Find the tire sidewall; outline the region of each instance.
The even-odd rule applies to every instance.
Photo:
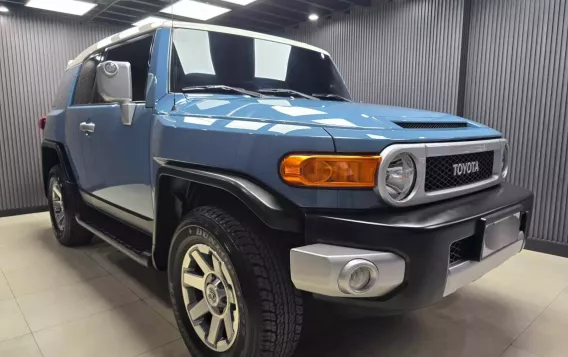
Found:
[[[68,241],[71,233],[71,219],[74,217],[70,217],[69,210],[71,202],[69,201],[67,191],[67,187],[60,168],[55,166],[50,173],[49,180],[48,203],[49,211],[52,224],[52,228],[56,237],[58,241],[63,242]],[[58,226],[56,222],[52,196],[53,186],[58,181],[61,188],[61,193],[63,197],[64,205],[64,210],[65,220],[63,229],[61,230]]]
[[[256,327],[260,324],[257,313],[253,307],[257,298],[254,293],[255,288],[249,283],[254,279],[248,274],[236,247],[226,232],[217,224],[208,218],[198,214],[190,214],[174,234],[169,256],[168,273],[169,289],[176,319],[185,343],[193,357],[245,357],[254,356],[256,352],[250,349],[255,347],[254,342],[259,333]],[[195,333],[183,302],[181,280],[181,267],[185,255],[192,246],[199,243],[208,245],[216,252],[225,264],[233,282],[240,316],[237,336],[232,346],[226,352],[216,352],[208,348]]]

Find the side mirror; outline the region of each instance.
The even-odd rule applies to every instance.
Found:
[[[121,117],[124,125],[131,125],[136,104],[132,103],[132,85],[131,68],[129,62],[106,61],[101,63],[97,67],[97,73],[96,77],[98,90],[103,99],[108,102],[119,102],[121,106]]]
[[[103,99],[108,102],[128,102],[132,100],[132,83],[130,63],[126,62],[104,61],[97,66],[97,84],[98,90]]]

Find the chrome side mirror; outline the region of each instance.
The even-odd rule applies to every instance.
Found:
[[[119,102],[121,107],[121,117],[124,125],[131,125],[136,104],[132,102],[132,86],[131,67],[129,62],[106,61],[101,63],[97,66],[97,74],[96,76],[98,92],[106,102]]]

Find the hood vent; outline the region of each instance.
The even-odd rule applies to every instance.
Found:
[[[395,122],[395,124],[403,128],[408,129],[440,129],[451,128],[464,128],[468,127],[468,122],[443,122],[445,123],[439,122],[438,123],[432,122]]]

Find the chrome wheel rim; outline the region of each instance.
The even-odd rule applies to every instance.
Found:
[[[52,206],[56,225],[59,230],[63,230],[65,223],[65,214],[63,197],[62,192],[61,184],[56,180],[52,187]]]
[[[226,264],[222,261],[217,253],[210,246],[203,244],[195,244],[189,248],[185,255],[182,265],[182,275],[181,279],[183,299],[189,319],[195,332],[206,346],[217,352],[223,352],[229,349],[235,341],[238,330],[240,316],[233,282],[228,272]]]

